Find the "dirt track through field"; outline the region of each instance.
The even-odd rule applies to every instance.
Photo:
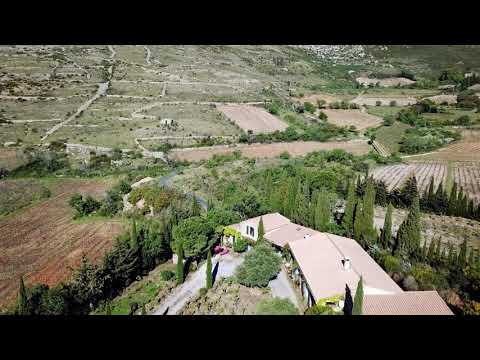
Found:
[[[301,156],[314,151],[324,150],[343,149],[358,155],[367,153],[371,148],[367,141],[363,140],[351,140],[353,141],[321,142],[302,142],[304,141],[285,143],[261,144],[243,144],[234,146],[222,145],[200,148],[194,148],[178,149],[170,151],[170,157],[179,160],[195,161],[206,160],[216,154],[220,155],[229,154],[236,150],[240,151],[242,155],[251,158],[271,158],[279,156],[283,152],[287,152],[293,156]]]
[[[69,266],[74,267],[78,265],[83,252],[91,259],[98,259],[110,248],[114,237],[122,231],[123,226],[120,222],[112,220],[102,220],[86,222],[76,222],[72,221],[73,211],[67,203],[73,193],[78,192],[85,194],[100,195],[111,186],[105,182],[66,179],[52,189],[52,198],[5,218],[0,221],[0,284],[0,306],[6,304],[15,297],[18,286],[19,276],[23,274],[27,284],[41,282],[52,286],[65,279],[70,275]]]

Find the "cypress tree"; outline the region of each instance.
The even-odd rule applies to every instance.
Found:
[[[447,215],[453,216],[456,212],[457,198],[457,184],[458,183],[454,182],[448,201]]]
[[[18,299],[18,313],[21,315],[26,315],[28,314],[27,305],[28,300],[27,297],[26,289],[24,283],[23,276],[20,276],[20,281]]]
[[[309,186],[306,181],[302,184],[299,184],[299,187],[297,191],[296,204],[294,210],[294,218],[296,223],[306,226],[308,226],[309,220],[309,201],[310,203],[309,194]]]
[[[430,242],[428,249],[427,256],[426,258],[431,262],[435,260],[436,254],[435,252],[436,246],[434,239],[433,238]]]
[[[346,232],[346,236],[350,237],[353,235],[354,221],[354,214],[356,202],[356,193],[353,181],[349,181],[348,186],[346,202],[344,215],[342,219],[342,226]]]
[[[363,280],[362,276],[361,276],[358,282],[357,287],[354,298],[353,305],[352,315],[362,315],[363,311],[363,295],[364,297],[363,290]]]
[[[196,194],[192,194],[192,205],[191,210],[192,216],[200,216],[201,212],[201,208],[199,204],[195,195]]]
[[[315,209],[315,227],[318,231],[325,232],[329,230],[330,226],[331,212],[330,205],[330,201],[328,197],[328,194],[326,190],[322,188],[319,193],[317,197]]]
[[[455,212],[452,214],[455,216],[459,216],[459,217],[463,216],[463,211],[464,209],[462,208],[464,195],[463,191],[463,187],[460,187],[460,190],[458,191],[457,198],[455,206]]]
[[[178,245],[177,253],[178,257],[177,267],[176,268],[176,272],[177,284],[179,284],[183,283],[184,279],[184,273],[183,254],[183,244],[180,242]]]
[[[443,188],[443,184],[441,183],[440,183],[435,193],[433,202],[432,207],[432,211],[439,214],[446,214],[448,205],[448,197],[445,192]]]
[[[265,233],[264,228],[263,219],[264,218],[260,217],[258,228],[258,241],[263,241],[264,239],[264,235]]]
[[[386,249],[390,248],[390,243],[392,236],[392,222],[393,204],[389,203],[385,217],[383,229],[381,235],[381,240],[382,246]]]
[[[298,188],[298,181],[296,178],[292,178],[289,184],[284,204],[284,215],[289,218],[289,219],[294,220],[294,211],[296,203],[296,199]]]
[[[475,217],[475,207],[473,199],[470,199],[468,204],[467,215],[466,217],[472,219]]]
[[[108,300],[105,306],[105,315],[112,315],[110,302]]]
[[[270,170],[267,170],[265,176],[264,186],[265,192],[265,196],[268,202],[269,200],[270,202],[271,194],[272,196],[273,184],[272,175]]]
[[[141,310],[141,315],[147,315],[146,308],[145,309],[145,305],[143,302]]]
[[[207,257],[206,276],[206,288],[208,289],[212,288],[213,284],[212,269],[212,265],[211,252],[209,248]]]
[[[135,219],[133,219],[132,224],[130,241],[131,247],[132,249],[137,250],[138,248],[138,235],[137,230],[136,223]]]
[[[343,311],[344,315],[352,315],[353,307],[353,301],[351,293],[351,291],[348,285],[346,283],[345,290],[345,297]]]
[[[359,199],[356,206],[355,210],[354,219],[354,239],[358,242],[362,244],[363,238],[362,236],[363,232],[363,200]]]
[[[405,206],[409,207],[412,205],[414,198],[418,197],[418,190],[416,178],[415,176],[410,176],[407,180],[400,193],[401,198]]]
[[[470,247],[469,255],[468,260],[468,265],[473,266],[475,262],[475,253],[474,248]]]
[[[457,263],[460,269],[462,269],[466,266],[467,258],[467,240],[465,239],[461,244]]]
[[[427,196],[428,204],[429,204],[428,208],[431,208],[433,202],[435,197],[434,181],[434,177],[432,175],[431,180],[428,189]]]
[[[366,189],[363,204],[363,235],[365,240],[367,244],[374,244],[377,240],[377,234],[376,230],[374,226],[374,216],[375,194],[375,189],[373,181],[370,177],[366,184]]]
[[[439,237],[436,243],[436,245],[434,253],[434,260],[440,260],[442,259],[441,238]]]
[[[412,205],[408,214],[406,218],[399,227],[397,235],[397,239],[399,247],[399,250],[404,252],[410,255],[416,255],[420,247],[421,240],[420,217],[419,201],[418,197],[415,197],[412,202]]]

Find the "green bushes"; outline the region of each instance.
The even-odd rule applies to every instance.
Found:
[[[75,218],[89,215],[99,210],[102,205],[102,203],[90,196],[88,196],[84,199],[82,195],[78,194],[74,194],[69,201],[69,205],[75,209],[76,213]]]
[[[175,192],[172,190],[156,186],[141,186],[143,187],[138,187],[132,190],[127,200],[132,204],[136,204],[139,200],[144,199],[145,201],[144,208],[147,209],[151,206],[157,211],[159,211],[169,206],[175,197]]]
[[[400,259],[392,255],[388,254],[387,254],[382,257],[383,264],[383,268],[384,268],[386,272],[390,273],[397,272],[402,272],[403,270]]]
[[[165,270],[160,273],[161,280],[162,279],[164,281],[168,281],[174,279],[176,275],[175,276],[175,272],[169,270]]]
[[[290,159],[290,155],[288,151],[285,151],[283,152],[279,155],[280,160],[281,159],[286,160]]]
[[[314,113],[316,109],[314,105],[313,104],[309,102],[305,102],[304,105],[305,112],[306,111],[312,113]]]
[[[401,142],[400,151],[409,154],[415,154],[421,152],[425,152],[434,150],[455,140],[457,140],[461,138],[460,133],[439,128],[423,128],[419,129],[413,128],[415,129],[407,129]]]
[[[246,254],[244,262],[237,270],[236,275],[239,282],[240,283],[246,286],[253,287],[266,287],[270,280],[274,279],[280,270],[281,259],[267,242],[262,242],[253,248],[250,252]]]
[[[288,299],[276,298],[269,300],[261,300],[257,306],[256,315],[298,315],[298,311],[293,303]]]
[[[234,240],[233,246],[233,250],[238,253],[241,253],[247,250],[248,246],[248,244],[246,240],[241,236],[239,238],[235,239]]]
[[[185,219],[173,228],[172,233],[174,241],[172,245],[174,252],[180,243],[183,245],[184,257],[198,257],[204,255],[206,251],[212,244],[212,240],[214,233],[214,229],[211,223],[206,219],[200,216],[196,216]]]

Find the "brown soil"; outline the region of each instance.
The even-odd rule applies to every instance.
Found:
[[[11,170],[20,164],[19,158],[18,160],[17,158],[17,153],[15,149],[4,148],[0,148],[0,168],[5,168],[9,170]]]
[[[171,157],[178,160],[197,161],[208,159],[216,154],[227,154],[237,150],[241,151],[243,156],[251,158],[271,158],[279,156],[283,152],[287,151],[291,156],[301,156],[314,151],[324,150],[343,149],[356,155],[366,154],[371,149],[366,141],[360,140],[354,141],[320,142],[298,142],[282,143],[241,145],[233,146],[222,145],[202,148],[177,149],[170,152]]]
[[[6,218],[0,221],[0,254],[0,305],[4,305],[13,299],[16,293],[20,275],[24,275],[25,282],[29,284],[41,282],[52,286],[65,279],[70,275],[69,267],[74,267],[78,265],[83,253],[93,260],[101,258],[110,248],[114,237],[123,230],[123,225],[118,221],[107,221],[101,220],[82,223],[72,221],[73,211],[68,204],[68,200],[73,193],[77,192],[85,194],[100,195],[111,185],[105,182],[73,180],[63,180],[54,190],[51,198],[20,213]]]
[[[358,110],[340,110],[326,109],[322,110],[328,117],[327,121],[341,127],[344,126],[355,126],[357,130],[362,130],[371,127],[379,126],[383,121],[383,119],[377,116],[371,115],[367,113],[364,113]]]
[[[242,105],[222,105],[217,107],[217,109],[226,115],[230,119],[246,132],[250,130],[255,134],[262,133],[270,133],[276,131],[282,131],[286,129],[288,125],[283,122],[263,109],[258,107]]]

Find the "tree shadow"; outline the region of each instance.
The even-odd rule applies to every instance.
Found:
[[[169,310],[169,307],[167,307],[165,311],[164,311],[162,315],[167,315]]]
[[[218,271],[219,266],[219,262],[218,261],[215,265],[215,266],[212,272],[212,285],[215,284],[216,278]]]

